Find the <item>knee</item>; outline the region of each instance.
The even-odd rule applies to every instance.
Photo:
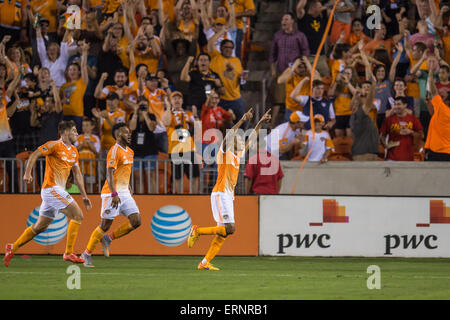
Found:
[[[225,227],[227,236],[233,234],[235,231],[235,224],[226,224]]]
[[[41,233],[45,231],[47,229],[48,225],[40,224],[36,224],[32,226],[32,230],[36,235]]]
[[[84,218],[84,216],[81,210],[77,210],[74,215],[73,218],[73,219],[78,221],[81,222]]]

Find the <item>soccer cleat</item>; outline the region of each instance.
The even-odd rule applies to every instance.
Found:
[[[197,225],[193,225],[191,228],[189,236],[187,240],[187,243],[189,248],[193,247],[193,246],[198,239],[199,237],[196,230],[198,227]]]
[[[101,241],[102,245],[102,249],[105,257],[109,257],[110,255],[109,248],[110,244],[112,241],[109,235],[107,234],[106,234],[102,237]]]
[[[198,270],[202,270],[217,271],[221,269],[218,268],[213,266],[211,263],[207,262],[206,264],[202,264],[202,262],[200,262],[198,266]]]
[[[13,246],[13,244],[6,244],[4,260],[4,264],[7,268],[9,266],[10,262],[10,260],[14,257],[14,253],[12,252]]]
[[[85,260],[79,257],[74,253],[72,253],[68,255],[64,253],[63,258],[64,261],[68,261],[76,264],[80,264],[85,262]]]
[[[88,254],[85,252],[83,252],[80,257],[82,259],[84,259],[84,266],[87,267],[94,267],[94,265],[92,263],[92,256]]]

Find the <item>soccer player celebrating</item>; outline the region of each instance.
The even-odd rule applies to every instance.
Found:
[[[73,171],[74,180],[81,193],[86,210],[90,210],[92,206],[84,187],[83,177],[78,162],[79,155],[77,149],[73,144],[76,142],[78,135],[74,121],[61,121],[58,126],[58,131],[61,138],[55,141],[49,141],[32,153],[28,161],[23,179],[27,183],[31,183],[33,179],[31,172],[38,158],[44,156],[46,157],[45,175],[43,184],[41,188],[41,194],[42,202],[40,207],[38,220],[32,226],[28,227],[18,239],[12,244],[10,243],[6,245],[4,260],[4,264],[8,267],[11,259],[16,251],[31,240],[40,233],[45,231],[51,223],[59,211],[65,214],[70,220],[67,232],[67,236],[66,249],[62,259],[75,263],[84,263],[84,260],[78,257],[73,251],[78,232],[83,216],[82,211],[75,200],[65,190],[66,183],[71,170]]]
[[[128,127],[123,123],[118,123],[113,126],[112,132],[113,136],[116,140],[116,144],[109,150],[107,157],[107,175],[106,180],[101,192],[102,203],[101,216],[101,223],[92,233],[86,249],[81,256],[85,261],[84,266],[93,268],[91,255],[100,240],[102,243],[103,251],[105,256],[109,256],[109,248],[111,241],[119,238],[127,234],[140,226],[141,222],[140,213],[135,201],[131,195],[130,179],[132,170],[134,153],[132,149],[128,147],[131,142],[131,133]],[[110,234],[106,234],[110,227],[115,217],[120,214],[125,216],[130,220],[123,224],[117,229]]]
[[[213,216],[217,223],[216,227],[198,227],[196,224],[192,226],[187,242],[190,249],[198,239],[200,235],[216,235],[213,240],[209,249],[203,260],[198,265],[198,270],[219,270],[219,268],[213,266],[210,262],[219,252],[227,236],[233,234],[235,230],[234,211],[233,205],[235,184],[236,185],[239,172],[240,159],[243,152],[249,149],[250,143],[255,140],[250,136],[245,146],[242,137],[236,132],[244,122],[250,120],[253,116],[252,107],[227,133],[220,147],[217,157],[218,171],[218,175],[216,183],[211,195],[211,204]],[[271,120],[270,109],[264,115],[255,127],[255,131],[256,135],[264,122]]]

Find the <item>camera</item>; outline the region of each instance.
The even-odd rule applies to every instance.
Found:
[[[141,111],[147,111],[147,106],[145,104],[141,104],[141,106],[140,104],[138,110]]]
[[[180,142],[185,142],[186,140],[189,136],[189,131],[185,129],[184,129],[182,125],[177,125],[175,127],[177,134],[179,143]]]

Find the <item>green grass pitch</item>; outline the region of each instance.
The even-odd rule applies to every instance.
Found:
[[[67,289],[67,280],[72,275],[65,272],[71,264],[63,261],[61,256],[40,256],[34,255],[26,259],[16,254],[8,268],[0,266],[0,299],[95,299],[208,300],[212,299],[225,300],[292,300],[315,299],[450,299],[450,259],[382,258],[320,258],[298,257],[217,257],[213,260],[214,265],[220,267],[220,271],[198,271],[196,267],[201,258],[193,256],[112,256],[108,258],[101,256],[94,256],[95,268],[86,268],[80,264],[80,289]],[[367,267],[374,264],[381,268],[381,289],[367,289]]]

